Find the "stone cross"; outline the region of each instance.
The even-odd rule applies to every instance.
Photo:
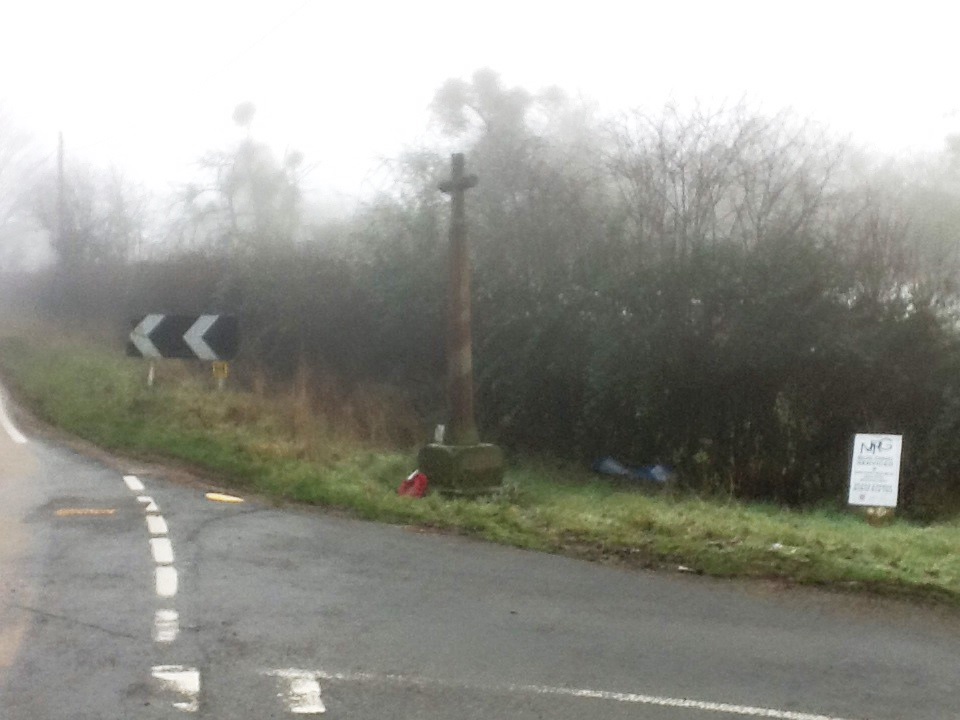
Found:
[[[478,183],[477,175],[464,175],[464,154],[457,153],[451,156],[452,173],[451,179],[441,183],[438,189],[451,195],[451,212],[449,270],[447,346],[448,386],[448,399],[450,407],[450,418],[445,443],[451,445],[476,445],[479,441],[474,415],[471,320],[471,276],[464,208],[465,191]]]

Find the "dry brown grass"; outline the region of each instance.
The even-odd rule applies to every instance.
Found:
[[[285,440],[281,443],[289,452],[292,443],[298,457],[315,461],[330,460],[331,448],[359,447],[371,449],[382,448],[410,448],[426,438],[427,431],[405,394],[394,388],[373,384],[358,385],[345,383],[329,374],[318,372],[302,359],[292,379],[286,382],[272,381],[262,367],[240,367],[234,382],[237,386],[249,388],[250,392],[245,394],[247,407],[242,411],[236,408],[247,424],[257,417],[267,416],[279,420]]]

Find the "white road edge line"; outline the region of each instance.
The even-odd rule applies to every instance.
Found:
[[[17,444],[25,444],[29,441],[13,424],[6,411],[3,401],[3,394],[0,392],[0,423],[13,442]]]
[[[290,712],[296,714],[322,714],[327,711],[320,698],[321,690],[317,677],[318,672],[294,668],[267,671],[263,674],[285,680],[287,689],[281,695]]]
[[[155,616],[154,631],[154,641],[160,643],[170,643],[174,641],[178,635],[179,631],[179,616],[177,611],[166,609],[156,610]]]
[[[722,713],[780,720],[848,720],[839,717],[776,709],[697,700],[630,693],[533,685],[477,685],[461,684],[402,675],[362,673],[334,673],[315,671],[313,676],[322,680],[357,682],[377,682],[425,688],[434,687],[451,687],[493,691],[598,699],[626,703],[667,707],[674,707],[706,712]]]
[[[188,699],[189,700],[173,703],[174,707],[185,712],[197,712],[199,708],[200,674],[197,669],[176,665],[153,666],[152,676]]]
[[[157,566],[155,574],[157,595],[162,598],[171,598],[176,596],[178,589],[178,580],[177,571],[171,566]]]
[[[136,476],[132,475],[124,475],[123,479],[128,488],[132,491],[137,492],[143,492],[145,488],[143,484]]]
[[[168,532],[168,527],[164,518],[159,515],[146,515],[146,521],[150,535],[166,535]]]

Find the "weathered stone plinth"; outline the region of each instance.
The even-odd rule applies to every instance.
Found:
[[[420,471],[427,475],[431,488],[443,493],[460,494],[479,494],[497,489],[502,483],[505,466],[504,454],[500,448],[492,444],[456,445],[428,444],[419,451],[418,463]]]

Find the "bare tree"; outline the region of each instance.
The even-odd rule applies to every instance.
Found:
[[[26,132],[18,128],[11,115],[0,105],[0,270],[18,266],[24,258],[36,254],[29,245],[36,240],[36,230],[29,212],[26,189],[31,186],[38,172],[41,163],[31,136]]]
[[[632,232],[632,238],[641,256],[684,257],[697,246],[730,242],[746,247],[756,245],[771,233],[796,232],[812,221],[820,208],[843,149],[832,144],[807,123],[797,123],[784,113],[767,119],[740,106],[728,111],[707,112],[699,108],[684,116],[675,106],[667,106],[661,115],[653,116],[637,111],[625,116],[612,130],[614,150],[609,157],[608,166],[617,183]]]
[[[255,110],[251,103],[243,103],[234,110],[234,121],[247,131],[247,136],[231,149],[207,153],[199,163],[207,178],[206,183],[186,185],[181,194],[182,208],[178,232],[185,245],[248,254],[259,249],[289,245],[300,239],[303,230],[301,181],[304,172],[303,155],[297,151],[289,151],[280,162],[267,146],[254,140],[249,133]]]
[[[62,217],[58,203],[58,178],[49,172],[34,189],[33,215],[38,224],[47,231],[58,263],[65,271],[78,271],[106,265],[123,265],[137,255],[144,241],[148,210],[148,200],[145,191],[127,180],[119,170],[100,171],[83,165],[71,165],[64,172]]]

